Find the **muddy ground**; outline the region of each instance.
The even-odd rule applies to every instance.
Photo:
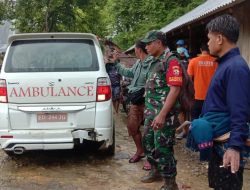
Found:
[[[106,156],[100,152],[93,152],[89,146],[77,150],[63,151],[41,151],[31,152],[14,159],[7,156],[4,152],[0,151],[0,190],[155,190],[159,189],[163,182],[158,182],[150,184],[144,184],[140,182],[140,177],[146,174],[142,169],[143,161],[133,164],[128,164],[128,159],[134,152],[135,148],[130,137],[128,137],[125,124],[126,120],[125,114],[122,113],[115,117],[116,123],[116,153],[114,157],[110,157]],[[184,148],[184,140],[177,142],[175,149],[178,161],[178,175],[177,180],[180,190],[209,190],[207,182],[207,167],[206,163],[199,163],[197,154],[191,153]],[[250,170],[245,170],[244,186],[243,190],[250,190]],[[250,168],[250,163],[247,167]]]

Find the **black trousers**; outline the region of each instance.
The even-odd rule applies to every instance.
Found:
[[[202,108],[204,101],[205,100],[195,100],[194,103],[192,110],[191,120],[193,121],[195,119],[199,118],[200,114],[201,114]]]
[[[244,168],[240,168],[238,172],[234,174],[232,173],[231,172],[231,168],[221,168],[218,166],[222,165],[222,159],[213,149],[212,155],[209,162],[208,177],[209,182],[209,186],[210,188],[214,188],[216,190],[241,190],[243,185],[243,174]]]

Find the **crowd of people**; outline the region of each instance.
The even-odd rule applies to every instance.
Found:
[[[239,35],[239,23],[235,18],[229,15],[222,15],[210,21],[207,25],[208,41],[201,44],[200,48],[201,54],[191,60],[183,39],[177,41],[176,53],[171,52],[168,46],[166,36],[162,31],[152,30],[142,39],[137,41],[135,45],[135,54],[138,60],[131,68],[126,68],[119,62],[119,52],[113,51],[110,60],[106,61],[113,69],[107,68],[112,83],[113,101],[117,101],[118,93],[117,83],[121,76],[130,77],[132,81],[128,88],[131,104],[128,116],[127,129],[136,146],[136,153],[128,160],[131,164],[139,161],[146,156],[144,168],[150,172],[141,178],[142,183],[151,183],[158,180],[164,179],[164,183],[160,190],[179,190],[176,182],[177,170],[177,162],[174,155],[175,134],[178,123],[178,115],[182,114],[186,118],[190,118],[191,124],[187,135],[186,130],[181,133],[182,137],[187,136],[186,146],[192,150],[200,151],[200,160],[209,161],[208,178],[209,186],[217,190],[241,190],[243,185],[244,157],[249,156],[250,149],[249,145],[250,99],[250,70],[245,60],[241,57],[240,52],[236,45]],[[140,129],[141,123],[144,123],[142,135]],[[119,110],[115,106],[116,113]]]

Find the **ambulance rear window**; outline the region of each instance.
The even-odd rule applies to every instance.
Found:
[[[5,68],[5,72],[61,72],[84,71],[95,71],[99,70],[97,55],[94,43],[92,40],[82,39],[41,39],[37,40],[22,40],[14,41],[11,45],[8,53],[7,62]]]

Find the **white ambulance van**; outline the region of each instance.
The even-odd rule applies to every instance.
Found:
[[[113,154],[115,147],[115,136],[112,105],[110,80],[106,72],[100,45],[95,35],[84,33],[38,33],[30,34],[26,34],[17,34],[9,37],[9,45],[2,65],[0,77],[0,147],[8,154],[21,154],[26,151],[35,150],[72,149],[77,144],[87,141],[92,141],[100,143],[100,149],[105,149],[108,153]]]

